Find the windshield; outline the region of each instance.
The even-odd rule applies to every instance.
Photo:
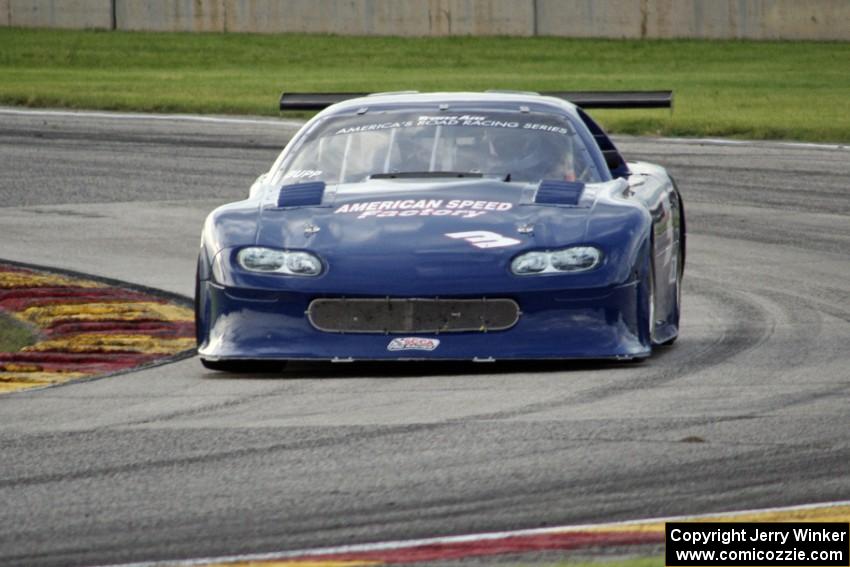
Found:
[[[584,144],[566,117],[516,112],[439,113],[406,111],[354,116],[333,116],[316,125],[289,158],[282,164],[283,178],[290,181],[322,180],[329,184],[361,182],[372,177],[397,177],[478,176],[499,176],[511,181],[535,182],[544,179],[596,182],[602,179]]]

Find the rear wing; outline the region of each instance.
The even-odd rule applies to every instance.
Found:
[[[545,92],[540,94],[565,100],[585,109],[636,109],[659,108],[673,108],[673,90],[662,90],[660,91],[584,91],[562,92]]]
[[[565,100],[585,109],[630,109],[673,108],[673,92],[669,90],[659,91],[569,91],[534,93],[530,92],[518,93],[514,90],[512,94],[525,94],[549,96]],[[373,96],[369,93],[300,93],[282,92],[280,99],[280,111],[295,111],[322,110],[334,104],[347,100],[360,97]],[[417,91],[406,91],[402,93],[373,93],[376,94],[411,94]],[[510,91],[500,91],[506,93]]]

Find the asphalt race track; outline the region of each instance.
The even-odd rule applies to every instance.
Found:
[[[665,164],[678,180],[688,209],[689,245],[684,297],[684,324],[680,340],[643,364],[562,363],[293,365],[282,375],[224,375],[205,371],[196,358],[128,375],[0,397],[0,565],[84,565],[236,554],[596,521],[736,510],[849,499],[850,490],[850,149],[843,147],[624,138],[618,141],[627,156]],[[222,121],[0,111],[0,258],[78,270],[191,295],[200,226],[206,213],[220,203],[241,198],[293,132],[295,123],[268,120]]]

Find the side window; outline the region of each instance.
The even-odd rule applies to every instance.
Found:
[[[613,177],[627,177],[630,173],[625,161],[620,154],[616,147],[601,127],[594,121],[582,109],[577,108],[578,114],[593,136],[597,144],[605,157],[606,162]]]

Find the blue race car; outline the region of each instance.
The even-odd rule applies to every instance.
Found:
[[[289,360],[361,360],[640,359],[649,356],[654,346],[672,343],[678,334],[685,249],[684,207],[678,191],[663,167],[642,162],[626,163],[604,131],[584,112],[584,108],[667,107],[673,103],[670,91],[619,93],[480,93],[288,94],[281,96],[281,109],[323,109],[294,136],[267,173],[256,179],[248,199],[216,208],[205,221],[197,273],[196,306],[198,352],[206,368],[237,371],[249,362],[282,363]]]

